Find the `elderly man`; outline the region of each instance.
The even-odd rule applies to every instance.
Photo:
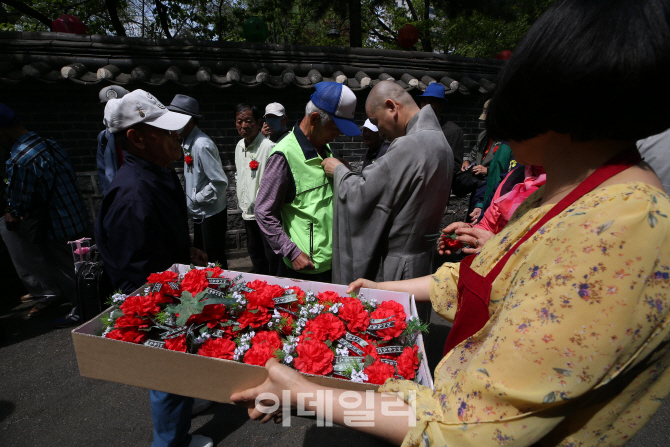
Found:
[[[322,160],[333,156],[328,144],[342,133],[348,136],[360,135],[360,130],[353,120],[357,100],[353,92],[346,86],[333,82],[322,82],[315,85],[316,89],[306,107],[305,115],[301,122],[296,124],[292,132],[275,147],[269,159],[258,196],[256,210],[257,220],[273,250],[284,258],[279,271],[280,276],[331,283],[332,247],[333,198],[332,183],[321,167]]]
[[[181,158],[182,149],[179,143],[179,133],[190,120],[190,116],[169,111],[155,97],[143,90],[136,90],[119,99],[110,100],[106,106],[104,123],[124,152],[124,163],[113,180],[103,201],[97,218],[95,232],[98,247],[114,287],[127,294],[143,285],[150,273],[164,271],[175,263],[204,265],[208,259],[204,253],[190,246],[186,201],[177,174],[168,168],[171,163]],[[154,429],[154,447],[212,447],[212,440],[203,436],[188,434],[193,403],[194,399],[151,390],[150,394]]]
[[[223,169],[217,145],[197,126],[202,117],[199,113],[199,104],[195,99],[185,95],[177,94],[167,108],[171,111],[187,115],[191,118],[180,134],[182,141],[182,148],[184,155],[184,170],[185,190],[189,215],[194,221],[194,246],[203,250],[208,256],[209,262],[218,262],[223,268],[228,269],[225,248],[227,226],[227,203],[226,192],[228,184],[228,179]]]
[[[71,249],[67,241],[77,239],[88,228],[88,214],[81,195],[75,172],[65,149],[56,142],[42,138],[24,127],[13,110],[4,104],[0,104],[0,145],[10,149],[9,158],[6,163],[6,205],[3,224],[0,233],[7,246],[16,269],[30,294],[21,300],[38,299],[29,313],[29,317],[39,314],[57,302],[58,298],[66,298],[73,306],[73,310],[69,315],[54,322],[58,328],[76,324],[80,322],[74,310],[76,303],[75,273]]]
[[[238,205],[241,210],[247,238],[247,249],[250,256],[255,273],[276,275],[279,262],[277,257],[268,244],[256,221],[255,212],[258,191],[266,166],[267,159],[274,145],[272,141],[266,138],[260,133],[261,123],[260,111],[254,106],[244,103],[236,105],[235,114],[235,123],[238,133],[242,138],[238,143],[235,150],[236,178],[236,189],[238,201]]]
[[[431,236],[437,233],[448,201],[453,169],[453,156],[432,108],[419,109],[412,97],[394,82],[382,81],[371,90],[366,103],[366,110],[371,122],[379,128],[380,135],[392,141],[386,155],[357,175],[336,159],[328,157],[323,163],[325,172],[334,177],[334,201],[335,219],[333,227],[333,283],[347,284],[360,277],[380,281],[408,279],[430,274],[431,256],[435,243]]]
[[[454,159],[454,174],[460,170],[463,161],[464,151],[463,130],[456,124],[451,121],[446,120],[442,118],[442,114],[446,105],[445,88],[442,84],[436,83],[432,83],[427,87],[422,95],[418,95],[420,108],[428,106],[432,107],[441,125],[442,130],[452,151]]]
[[[362,167],[364,169],[386,154],[390,143],[386,142],[379,134],[379,129],[366,118],[362,131],[363,141],[368,148],[366,152]]]
[[[123,162],[123,157],[121,149],[116,144],[113,135],[106,129],[99,133],[97,139],[98,143],[96,159],[98,175],[98,183],[103,196],[105,195],[113,179]],[[113,85],[102,88],[99,93],[100,104],[105,104],[111,99],[118,99],[130,92],[121,86]]]
[[[271,140],[272,142],[277,143],[283,139],[290,131],[287,127],[287,118],[284,106],[279,103],[271,103],[266,106],[264,118],[266,119],[261,130],[262,135]]]

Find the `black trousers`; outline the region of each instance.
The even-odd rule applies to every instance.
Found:
[[[204,219],[200,224],[194,223],[194,246],[199,249],[203,250],[208,256],[208,262],[218,262],[224,270],[228,268],[225,250],[227,226],[227,208],[217,214]]]
[[[244,220],[244,222],[247,238],[247,247],[252,263],[254,269],[254,273],[268,275],[277,276],[280,263],[284,264],[280,256],[274,253],[257,223],[255,220]]]
[[[312,274],[296,271],[288,267],[282,260],[279,267],[279,272],[278,276],[283,277],[304,280],[320,282],[327,283],[332,283],[332,270],[325,271],[320,273]]]

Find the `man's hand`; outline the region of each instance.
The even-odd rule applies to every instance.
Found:
[[[465,160],[463,163],[461,167],[461,171],[465,171],[470,165],[470,161]]]
[[[471,214],[470,215],[472,224],[476,224],[478,221],[481,214],[482,210],[481,208],[475,208]]]
[[[17,216],[13,216],[12,214],[8,213],[6,213],[4,217],[5,223],[7,230],[12,231],[18,231],[20,230],[21,218]]]
[[[202,267],[206,267],[208,262],[208,257],[206,253],[194,247],[190,247],[190,260],[194,265]]]
[[[333,157],[329,157],[325,159],[324,160],[321,164],[325,171],[326,175],[332,177],[337,166],[343,164],[342,162],[337,159]]]
[[[267,138],[274,132],[274,128],[266,123],[264,123],[260,131],[263,136]]]
[[[292,263],[293,270],[297,271],[306,270],[314,270],[315,266],[307,254],[301,251],[300,255],[293,260]]]
[[[489,170],[485,167],[481,165],[478,165],[473,168],[473,173],[477,175],[486,175],[488,171]]]

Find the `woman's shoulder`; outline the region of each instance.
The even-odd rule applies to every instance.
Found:
[[[661,189],[648,183],[641,181],[630,181],[632,182],[610,184],[599,187],[578,200],[575,205],[585,212],[592,214],[600,214],[606,210],[619,214],[626,213],[644,212],[648,211],[652,208],[666,214],[670,211],[670,197]]]

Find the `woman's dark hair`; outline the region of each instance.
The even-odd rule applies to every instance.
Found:
[[[519,44],[503,71],[487,112],[486,128],[494,139],[523,141],[549,131],[568,134],[576,141],[601,140],[637,140],[670,129],[670,4],[667,0],[564,0],[556,3],[535,23]]]
[[[241,113],[248,110],[251,111],[253,117],[255,121],[258,121],[262,119],[262,117],[260,111],[256,108],[258,107],[245,103],[239,103],[235,108],[235,115],[236,117],[238,113]]]

